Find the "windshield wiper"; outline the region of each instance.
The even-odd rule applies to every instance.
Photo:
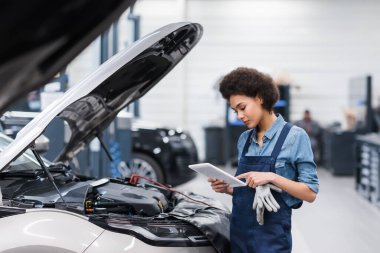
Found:
[[[48,169],[45,165],[39,153],[32,147],[31,149],[33,153],[40,165],[42,169],[46,175],[48,179],[52,184],[57,192],[64,203],[67,208],[67,204],[62,195],[60,191],[55,183],[54,177],[52,175]]]

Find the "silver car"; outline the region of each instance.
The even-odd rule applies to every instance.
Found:
[[[0,134],[0,185],[2,193],[2,199],[0,207],[0,251],[5,252],[207,252],[229,252],[229,210],[217,201],[192,193],[180,193],[164,185],[148,184],[139,184],[138,177],[118,179],[103,178],[98,180],[75,174],[69,167],[70,160],[85,146],[95,138],[100,138],[101,133],[113,120],[121,110],[146,93],[166,75],[198,42],[202,34],[202,27],[195,23],[174,23],[166,26],[144,37],[100,66],[98,70],[70,89],[59,99],[50,105],[22,129],[14,140]],[[70,140],[54,162],[43,159],[38,152],[38,138],[49,124],[56,116],[64,120],[70,125],[71,135]]]

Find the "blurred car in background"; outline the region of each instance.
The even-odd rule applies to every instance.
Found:
[[[150,171],[151,178],[175,186],[188,181],[194,177],[196,173],[188,169],[188,165],[199,162],[197,150],[196,146],[190,134],[184,130],[158,126],[157,124],[136,119],[132,124],[132,159],[129,165],[130,170],[139,174],[145,171]]]

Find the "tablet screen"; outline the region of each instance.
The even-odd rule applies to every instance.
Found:
[[[246,186],[246,183],[243,182],[231,175],[219,168],[209,163],[199,163],[201,164],[197,164],[189,165],[189,168],[195,171],[208,177],[213,178],[220,179],[229,184],[233,187],[237,187]]]

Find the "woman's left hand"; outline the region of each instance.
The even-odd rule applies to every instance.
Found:
[[[273,182],[273,181],[275,178],[276,174],[272,172],[257,172],[251,171],[253,172],[249,172],[238,175],[236,178],[241,179],[241,178],[245,178],[246,180],[246,184],[251,187],[254,188],[256,188],[256,186],[267,184]]]

